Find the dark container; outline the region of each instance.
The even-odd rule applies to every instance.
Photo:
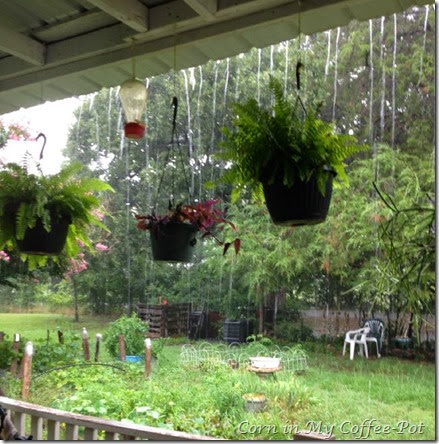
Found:
[[[251,335],[253,331],[253,326],[251,321],[247,320],[234,321],[232,320],[225,320],[224,325],[224,341],[230,343],[234,342],[241,343],[246,342],[247,337]]]
[[[332,193],[332,182],[335,174],[332,170],[328,172],[325,194],[323,196],[318,187],[316,177],[312,176],[308,182],[296,181],[292,187],[288,187],[279,182],[274,182],[273,184],[263,183],[263,189],[267,208],[274,224],[288,226],[297,226],[318,224],[324,222],[327,216],[330,204]]]
[[[191,224],[172,222],[162,225],[153,225],[151,228],[151,240],[153,259],[157,261],[178,262],[191,262],[195,248],[197,228]]]
[[[59,255],[64,248],[68,232],[68,228],[71,222],[70,217],[64,217],[58,220],[52,216],[51,223],[51,231],[47,233],[40,219],[37,220],[35,227],[27,229],[22,240],[17,240],[17,244],[20,251],[22,253],[33,255]]]

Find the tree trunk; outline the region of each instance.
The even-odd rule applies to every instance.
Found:
[[[76,283],[74,278],[72,277],[73,292],[74,300],[74,306],[75,316],[74,320],[75,322],[79,322],[79,305],[77,288]]]
[[[263,334],[264,326],[264,306],[262,298],[260,301],[259,310],[259,327],[258,329],[260,334]]]

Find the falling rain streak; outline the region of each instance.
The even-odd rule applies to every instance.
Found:
[[[335,50],[334,71],[334,86],[333,99],[332,120],[335,121],[336,107],[337,94],[338,74],[338,63],[339,47],[340,27],[338,27],[337,30],[336,41],[335,46]]]

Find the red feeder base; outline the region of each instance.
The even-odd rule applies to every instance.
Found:
[[[145,125],[135,122],[130,122],[125,124],[124,129],[125,133],[125,137],[132,139],[140,139],[144,137],[145,133]]]

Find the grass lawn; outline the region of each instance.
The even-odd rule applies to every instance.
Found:
[[[80,322],[74,322],[73,316],[60,314],[55,314],[21,313],[17,314],[9,313],[0,313],[0,330],[8,334],[11,339],[14,333],[19,333],[25,338],[29,340],[33,340],[46,338],[48,328],[51,335],[55,334],[58,327],[65,333],[81,333],[83,327],[86,327],[91,337],[98,333],[102,333],[106,325],[111,319],[102,317],[80,316]]]
[[[351,361],[337,349],[323,349],[309,352],[309,369],[299,375],[283,371],[278,373],[276,378],[261,379],[242,368],[235,370],[223,365],[212,367],[182,367],[179,362],[180,345],[167,345],[153,368],[153,377],[149,380],[143,379],[143,365],[125,364],[125,372],[103,367],[78,367],[52,372],[35,379],[32,384],[31,402],[80,413],[191,432],[232,439],[270,439],[283,440],[293,438],[289,432],[298,429],[332,431],[338,439],[435,440],[435,364],[386,358],[366,360],[358,357]],[[79,332],[84,325],[92,332],[103,331],[105,320],[88,318],[76,325],[69,318],[56,315],[24,315],[0,314],[0,329],[10,334],[17,331],[29,338],[45,337],[47,328],[59,327]],[[268,399],[268,407],[264,412],[255,414],[244,411],[242,395],[250,392],[264,393]],[[19,388],[17,384],[11,382],[9,396],[18,398]]]

